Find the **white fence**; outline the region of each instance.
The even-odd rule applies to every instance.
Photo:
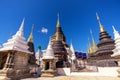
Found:
[[[118,76],[118,75],[117,71],[118,67],[98,67],[98,72],[70,72],[70,68],[57,68],[57,73],[60,75],[75,76]]]

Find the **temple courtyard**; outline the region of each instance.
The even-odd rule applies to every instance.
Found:
[[[120,80],[120,78],[116,77],[112,77],[108,76],[110,77],[98,76],[57,76],[52,78],[50,77],[42,77],[36,78],[32,78],[20,79],[23,80]]]

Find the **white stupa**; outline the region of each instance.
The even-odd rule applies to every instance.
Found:
[[[117,30],[113,27],[115,26],[112,26],[114,31],[114,35],[115,45],[115,49],[111,50],[113,51],[113,54],[110,56],[114,57],[120,55],[120,33],[119,35],[118,31],[115,31]]]
[[[41,53],[41,51],[38,47],[37,53],[36,51],[35,56],[37,60],[41,58],[42,51]]]
[[[39,45],[37,52],[36,51],[35,56],[37,61],[35,62],[39,65],[40,65],[42,60],[41,56],[42,52],[41,51],[41,47]]]
[[[28,51],[27,41],[26,43],[24,36],[23,35],[24,21],[24,18],[22,22],[22,23],[19,29],[14,36],[13,35],[11,39],[7,39],[9,40],[5,43],[4,43],[2,48],[0,48],[0,51],[4,51],[13,50],[27,53],[31,53]]]
[[[49,39],[49,43],[45,53],[43,53],[43,58],[41,59],[54,59],[55,58],[54,53],[54,51],[51,44],[51,41]]]
[[[70,48],[66,48],[68,55],[67,54],[68,62],[71,63],[71,54],[72,56]]]
[[[71,59],[74,60],[76,59],[76,57],[74,49],[72,43],[70,45],[70,49]]]

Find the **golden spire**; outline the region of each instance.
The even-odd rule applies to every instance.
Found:
[[[60,27],[60,23],[59,14],[58,12],[58,16],[57,14],[58,18],[56,27]]]
[[[60,26],[59,13],[58,14],[58,18],[56,28],[57,26],[56,35],[56,41],[61,40],[60,33],[59,35],[58,29]]]
[[[92,46],[95,46],[96,44],[92,34],[92,30],[90,28],[90,32],[92,39]]]
[[[92,30],[90,28],[90,32],[92,39],[92,46],[91,46],[92,48],[92,52],[95,53],[96,52],[98,48],[96,44],[92,34]]]
[[[100,32],[104,32],[105,31],[102,24],[101,25],[100,19],[97,13],[96,12],[96,16],[99,24],[100,30]]]
[[[88,52],[90,55],[91,51],[91,47],[89,37],[88,39]]]
[[[28,42],[33,42],[33,34],[32,36],[33,33],[34,25],[33,23],[30,35],[28,39]]]

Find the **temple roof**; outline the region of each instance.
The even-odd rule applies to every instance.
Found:
[[[27,53],[32,53],[28,51],[27,41],[26,43],[25,39],[23,35],[24,23],[24,18],[22,22],[22,23],[19,29],[14,36],[11,37],[13,38],[8,39],[8,41],[7,42],[3,44],[3,46],[0,50],[0,51],[4,51],[13,50]]]

